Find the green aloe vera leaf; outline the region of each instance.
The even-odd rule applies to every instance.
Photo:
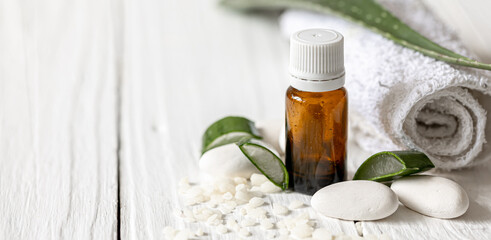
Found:
[[[373,0],[221,0],[224,5],[243,10],[263,9],[276,10],[274,9],[294,8],[314,11],[322,13],[335,13],[362,25],[405,47],[415,50],[425,55],[439,60],[458,65],[482,69],[491,70],[491,64],[482,63],[460,55],[437,44],[423,36],[405,24],[400,20]]]
[[[390,181],[405,176],[421,172],[423,172],[435,167],[428,157],[424,153],[416,151],[385,151],[374,154],[370,157],[359,167],[352,180],[371,180],[381,182]]]
[[[265,175],[272,183],[284,190],[288,187],[289,181],[289,176],[286,167],[279,157],[274,153],[266,147],[262,145],[258,142],[251,139],[244,139],[236,143],[237,145],[243,153],[259,171]]]
[[[243,139],[249,139],[253,138],[257,139],[261,139],[259,132],[256,128],[254,122],[248,119],[243,117],[233,116],[229,116],[218,120],[208,127],[204,133],[202,139],[202,154],[209,150],[226,144],[233,143],[237,142]]]

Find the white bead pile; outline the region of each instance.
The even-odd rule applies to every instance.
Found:
[[[175,214],[187,222],[196,222],[206,224],[218,234],[236,234],[237,238],[254,238],[254,232],[260,231],[264,232],[264,236],[269,239],[334,239],[368,239],[355,236],[351,237],[343,234],[334,235],[325,228],[316,228],[315,222],[305,210],[298,210],[305,206],[304,202],[297,200],[290,202],[287,206],[277,203],[267,202],[263,195],[282,191],[262,174],[252,174],[250,180],[240,177],[236,177],[232,179],[220,179],[210,183],[190,184],[188,178],[183,178],[178,185],[178,191],[185,206],[183,210],[176,210]],[[178,230],[169,226],[164,228],[164,235],[167,240],[175,240],[198,239],[202,237],[210,237],[200,228],[195,232],[186,229]]]

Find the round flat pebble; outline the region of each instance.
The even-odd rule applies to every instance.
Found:
[[[446,219],[459,217],[465,213],[469,206],[469,199],[466,193],[460,185],[451,180],[441,177],[422,175],[420,176],[411,176],[402,178],[397,180],[391,185],[391,189],[396,193],[399,198],[400,202],[404,204],[408,208],[427,216]]]
[[[213,177],[239,177],[248,178],[254,173],[259,173],[256,167],[246,157],[235,143],[225,145],[209,150],[203,154],[199,161],[199,169]]]
[[[314,209],[324,215],[330,217],[347,220],[375,220],[387,217],[394,213],[398,207],[398,199],[395,193],[388,187],[383,184],[372,181],[358,180],[360,181],[349,181],[337,183],[325,187],[316,192],[311,199],[311,204]]]

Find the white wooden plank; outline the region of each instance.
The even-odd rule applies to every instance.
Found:
[[[371,222],[363,222],[363,226],[364,234],[375,234],[386,233],[396,239],[488,239],[491,235],[491,185],[489,184],[491,181],[491,163],[486,164],[488,165],[460,171],[444,172],[433,172],[432,174],[449,178],[457,182],[465,189],[469,196],[470,200],[470,207],[466,214],[458,218],[450,220],[446,220],[427,217],[412,211],[401,205],[395,214],[383,220]]]
[[[112,32],[111,6],[109,2],[90,1],[52,1],[48,4],[38,2],[5,0],[0,2],[0,202],[0,239],[115,239],[117,235],[117,143],[115,123],[116,119],[116,89]]]
[[[450,220],[435,219],[421,215],[401,205],[397,212],[388,218],[379,221],[367,222],[362,223],[364,235],[385,233],[396,239],[488,239],[491,235],[491,179],[490,175],[491,163],[487,165],[461,171],[443,172],[433,171],[431,174],[450,178],[462,185],[469,195],[470,201],[470,207],[466,214],[456,219]],[[491,52],[486,47],[491,40],[490,25],[485,20],[488,14],[487,10],[491,2],[481,0],[463,1],[459,0],[445,1],[430,1],[423,1],[448,25],[455,29],[468,48],[475,52],[480,58],[487,62],[491,62]]]
[[[145,0],[136,5],[126,2],[125,23],[125,46],[122,125],[121,202],[122,239],[163,238],[162,229],[168,225],[178,228],[190,228],[194,230],[200,226],[210,233],[206,238],[217,239],[236,239],[238,235],[230,234],[220,236],[203,224],[186,223],[173,215],[172,210],[183,206],[177,194],[177,182],[181,177],[190,176],[192,181],[199,181],[197,164],[200,154],[201,136],[207,125],[225,115],[242,115],[254,119],[281,118],[283,114],[284,94],[288,84],[287,69],[288,45],[280,35],[275,18],[262,15],[252,17],[223,9],[211,1],[192,0],[188,1],[168,0],[163,1]],[[354,223],[330,219],[320,223],[350,234],[355,234]],[[277,201],[287,202],[295,198],[308,199],[296,194],[284,194],[269,197]],[[265,238],[256,232],[253,239]]]

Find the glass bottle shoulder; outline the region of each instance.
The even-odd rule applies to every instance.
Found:
[[[347,100],[347,90],[343,87],[340,88],[335,90],[323,92],[308,92],[299,90],[291,86],[287,89],[286,94],[286,96],[290,101],[299,102],[323,100],[329,99],[330,100],[338,101]]]

